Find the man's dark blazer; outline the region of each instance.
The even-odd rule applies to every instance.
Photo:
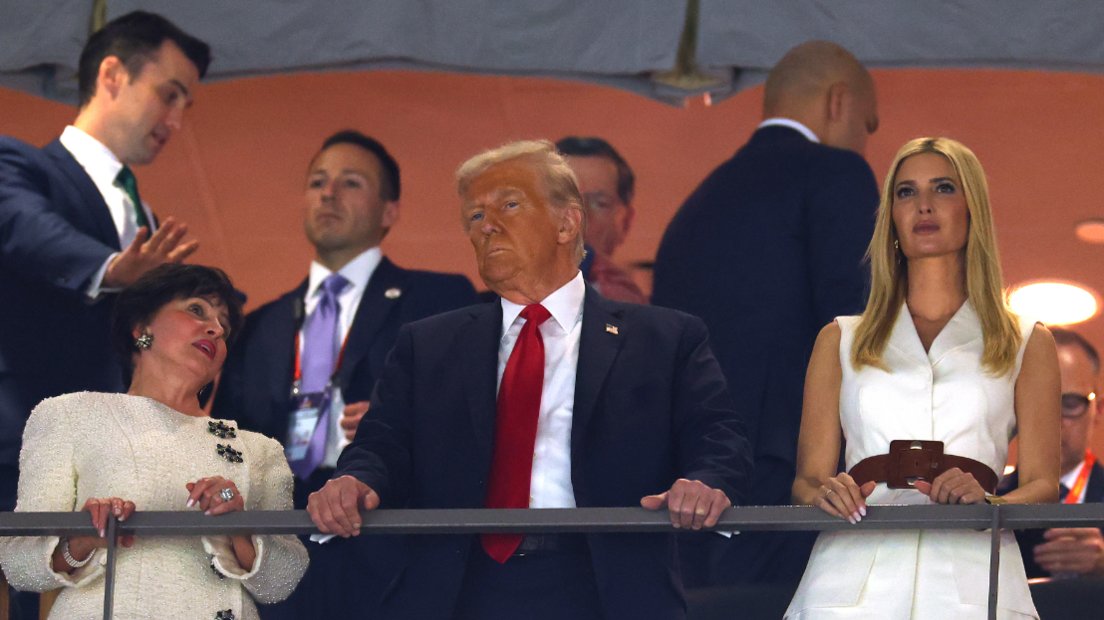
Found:
[[[298,288],[248,314],[241,335],[228,354],[213,405],[213,416],[237,420],[241,428],[252,430],[283,442],[287,435],[294,368],[295,341],[303,319],[304,298],[308,284],[306,280]],[[384,256],[368,281],[350,329],[337,379],[346,403],[368,401],[401,326],[408,322],[476,303],[476,293],[470,281],[464,276],[401,269]],[[321,616],[343,617],[362,612],[370,616],[382,593],[401,566],[402,539],[376,536],[349,540],[336,539],[325,545],[307,543],[313,563],[291,599],[273,606],[260,607],[265,620]],[[324,483],[324,473],[304,483],[296,480],[296,509],[305,509],[305,497]]]
[[[1028,578],[1031,579],[1052,576],[1040,566],[1034,561],[1034,547],[1047,541],[1043,537],[1044,529],[1031,529],[1029,530],[1017,530],[1015,533]],[[1084,503],[1104,503],[1104,467],[1098,462],[1093,464],[1085,490]],[[1018,472],[1013,472],[1001,482],[998,493],[1003,493],[1018,488]]]
[[[114,295],[106,295],[93,303],[83,291],[91,279],[112,253],[120,251],[118,234],[108,208],[93,181],[57,139],[41,149],[7,137],[0,137],[0,326],[0,436],[0,466],[17,466],[24,424],[32,408],[45,398],[82,390],[114,392],[123,390],[122,372],[110,340],[110,320]]]
[[[639,506],[641,497],[664,492],[680,477],[699,480],[726,493],[734,503],[743,499],[750,465],[749,449],[701,321],[683,313],[607,300],[588,287],[585,296],[576,378],[571,436],[571,478],[578,507]],[[426,319],[403,327],[353,443],[342,454],[335,476],[352,475],[378,492],[382,508],[483,508],[494,442],[498,353],[502,329],[502,304],[493,302]],[[589,534],[587,538],[606,620],[685,617],[674,534]],[[408,536],[406,568],[386,594],[383,618],[451,619],[474,536]]]
[[[868,289],[868,270],[861,264],[872,235],[879,195],[870,166],[858,154],[812,142],[793,128],[769,125],[756,131],[746,145],[709,175],[682,205],[665,232],[656,258],[652,303],[700,316],[709,329],[715,354],[727,378],[738,412],[746,418],[756,464],[748,503],[755,505],[789,504],[795,468],[805,372],[818,331],[837,316],[861,313]],[[731,559],[701,559],[686,563],[705,570],[719,561],[718,575],[690,576],[693,585],[746,581],[799,579],[813,540],[805,534],[751,532],[728,540],[699,536],[699,544],[725,548],[720,553],[737,552]],[[776,544],[796,545],[791,554],[770,546]]]

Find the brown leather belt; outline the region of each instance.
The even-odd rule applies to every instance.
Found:
[[[970,458],[944,454],[944,444],[940,441],[906,440],[892,440],[888,454],[869,457],[856,464],[848,473],[860,487],[868,481],[885,482],[890,489],[912,489],[916,480],[931,482],[939,475],[954,467],[973,475],[987,493],[994,494],[998,483],[998,475],[985,464]]]

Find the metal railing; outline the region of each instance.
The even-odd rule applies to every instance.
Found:
[[[811,506],[736,507],[727,509],[713,530],[832,531],[973,529],[991,531],[988,618],[996,620],[1001,529],[1104,526],[1104,504],[1064,505],[941,505],[869,506],[867,515],[859,524],[850,524]],[[362,534],[471,534],[489,532],[512,533],[636,533],[673,531],[667,511],[652,512],[641,508],[578,508],[574,509],[520,509],[380,510],[362,513]],[[107,529],[108,544],[105,571],[104,620],[112,619],[117,548],[117,535],[158,536],[253,534],[257,535],[310,534],[318,532],[305,511],[241,511],[211,518],[198,512],[138,512],[122,523],[110,517]],[[0,513],[0,536],[97,536],[87,513]]]

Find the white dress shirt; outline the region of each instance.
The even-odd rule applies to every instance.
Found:
[[[343,344],[347,337],[369,280],[382,259],[382,253],[379,247],[374,247],[360,254],[337,272],[350,282],[337,297],[340,312],[338,318],[338,337]],[[340,426],[344,404],[339,390],[335,390],[335,397],[331,407],[330,428],[327,432],[326,450],[322,465],[335,468],[340,451],[349,443],[345,438],[344,430]],[[314,260],[310,267],[307,292],[304,301],[304,316],[308,318],[320,302],[320,289],[323,281],[334,273]],[[299,333],[299,351],[305,350],[303,329]]]
[[[585,285],[581,272],[568,283],[540,302],[552,316],[539,327],[545,350],[545,371],[534,453],[530,492],[530,508],[576,508],[571,476],[570,447],[574,399],[585,291]],[[501,302],[503,311],[503,335],[500,342],[497,376],[500,385],[505,368],[525,320],[519,316],[524,307],[502,298]]]
[[[1061,476],[1060,481],[1062,485],[1063,485],[1072,492],[1078,476],[1087,463],[1083,459],[1082,462],[1075,468],[1065,475]],[[1084,503],[1084,498],[1087,487],[1087,481],[1084,489],[1083,487],[1075,503],[1080,504]]]
[[[778,117],[772,117],[761,122],[757,128],[762,128],[770,126],[785,126],[796,130],[806,137],[810,141],[816,143],[820,143],[818,136],[802,123],[788,118]]]
[[[81,166],[95,184],[108,208],[118,234],[121,248],[125,249],[133,242],[138,230],[136,212],[129,196],[123,188],[115,183],[116,177],[124,166],[111,150],[90,135],[73,126],[67,126],[58,140]],[[119,253],[113,253],[93,276],[86,292],[89,296],[94,298],[104,291],[100,286],[108,264]],[[148,220],[152,225],[154,218],[147,205],[143,204]]]

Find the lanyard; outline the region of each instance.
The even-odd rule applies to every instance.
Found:
[[[1090,448],[1085,451],[1085,461],[1074,483],[1064,501],[1065,504],[1076,504],[1082,496],[1087,480],[1095,462],[1095,456]]]
[[[299,394],[302,380],[302,375],[300,353],[300,336],[297,330],[295,337],[294,344],[294,371],[292,389],[292,395],[295,396]],[[346,334],[333,371],[330,378],[330,386],[334,383],[343,361],[349,334]]]

